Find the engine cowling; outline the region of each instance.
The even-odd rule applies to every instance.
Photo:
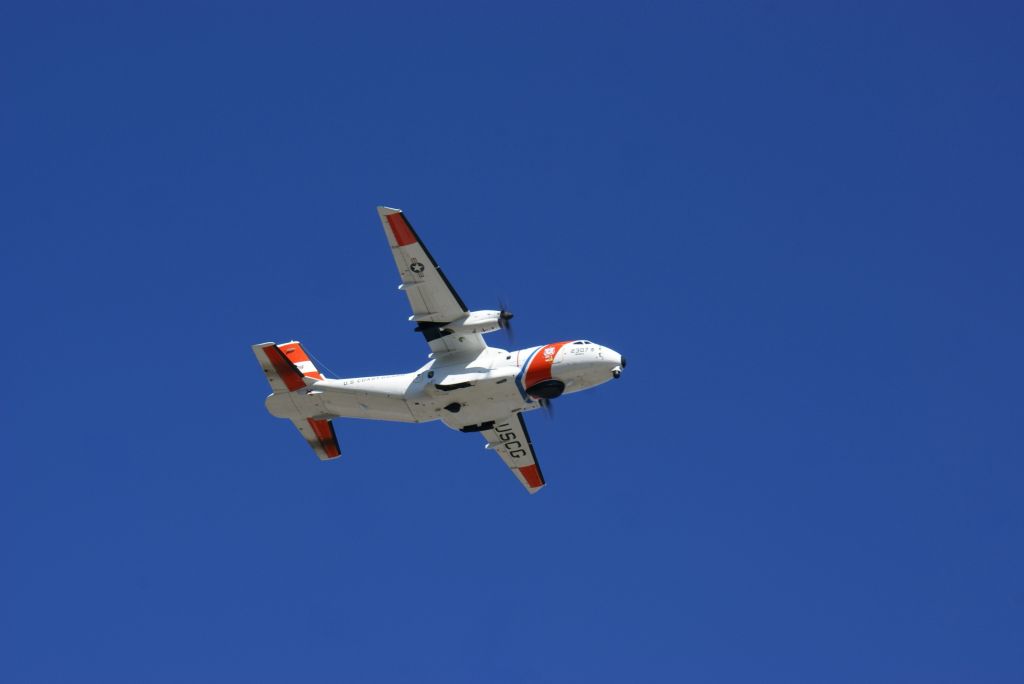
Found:
[[[449,335],[482,334],[509,327],[513,314],[503,310],[482,310],[471,312],[460,318],[450,322],[424,321],[420,320],[416,328],[416,332],[422,332],[429,341]],[[417,320],[415,316],[409,320]]]
[[[479,311],[472,311],[462,318],[451,323],[445,327],[457,334],[472,333],[477,333],[481,334],[491,332],[502,328],[502,312],[497,310],[481,310]]]
[[[537,383],[526,389],[527,394],[538,399],[553,399],[558,397],[565,391],[565,383],[560,380],[554,379],[549,379]]]

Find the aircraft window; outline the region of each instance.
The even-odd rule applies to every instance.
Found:
[[[575,345],[581,345],[585,343],[582,341],[576,341],[572,343]]]

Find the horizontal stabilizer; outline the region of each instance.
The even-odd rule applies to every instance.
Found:
[[[322,375],[313,364],[299,342],[292,341],[281,345],[269,342],[253,345],[253,350],[274,392],[290,392],[307,386],[306,378],[317,380],[323,379]]]
[[[320,460],[332,460],[340,456],[340,448],[332,421],[309,418],[307,419],[292,419],[293,423],[316,454]]]

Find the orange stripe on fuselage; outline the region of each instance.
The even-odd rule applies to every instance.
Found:
[[[540,382],[551,379],[551,368],[558,353],[563,346],[569,343],[569,341],[554,343],[545,346],[536,352],[530,362],[526,372],[523,386],[528,389]]]
[[[404,246],[416,243],[417,240],[415,235],[401,213],[387,215],[387,220],[394,236],[399,246]]]

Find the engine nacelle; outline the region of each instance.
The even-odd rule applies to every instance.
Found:
[[[556,379],[548,379],[535,384],[526,389],[527,394],[538,399],[553,399],[561,396],[565,389],[565,383]]]
[[[448,335],[482,334],[508,327],[509,321],[513,316],[510,312],[497,310],[481,310],[471,312],[460,318],[450,322],[419,321],[415,331],[423,333],[428,341],[432,341]],[[417,320],[414,315],[410,320]]]
[[[456,334],[477,333],[481,334],[488,333],[502,328],[502,312],[497,310],[481,310],[479,311],[472,311],[462,318],[443,326]]]

